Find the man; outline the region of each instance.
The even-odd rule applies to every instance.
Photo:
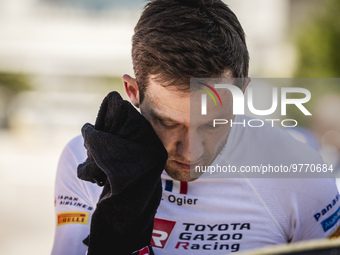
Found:
[[[225,254],[272,244],[285,243],[337,235],[339,223],[338,211],[340,199],[333,179],[296,179],[206,178],[192,175],[197,166],[221,165],[250,165],[264,162],[272,164],[310,163],[318,164],[322,161],[318,155],[277,128],[266,125],[257,129],[245,128],[241,125],[232,126],[224,125],[216,128],[211,125],[212,118],[230,119],[237,123],[245,123],[250,118],[233,114],[232,95],[229,90],[218,90],[223,108],[212,116],[207,115],[200,118],[190,118],[198,113],[196,107],[192,108],[190,102],[200,102],[201,89],[190,90],[190,77],[237,79],[237,86],[244,92],[250,80],[247,75],[249,58],[243,30],[236,16],[221,0],[155,0],[147,4],[135,28],[133,39],[132,55],[135,78],[124,74],[123,79],[126,92],[132,104],[139,108],[144,117],[149,121],[168,152],[168,158],[162,175],[163,195],[155,217],[151,244],[156,255],[167,254]],[[55,190],[57,219],[67,219],[57,223],[55,240],[52,254],[85,254],[87,247],[81,242],[89,235],[90,221],[103,188],[94,184],[77,179],[77,166],[86,160],[83,137],[77,137],[66,146],[59,162]],[[305,151],[301,157],[296,153]]]

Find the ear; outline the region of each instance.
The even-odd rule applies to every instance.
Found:
[[[122,78],[124,85],[126,93],[128,96],[131,102],[134,106],[138,108],[139,106],[139,88],[137,83],[135,79],[130,76],[126,74],[124,74]]]
[[[244,94],[247,87],[251,81],[251,78],[249,77],[248,76],[244,87],[243,88],[243,92]]]

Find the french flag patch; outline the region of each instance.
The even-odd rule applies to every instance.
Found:
[[[187,194],[188,190],[188,184],[187,182],[172,180],[166,180],[165,185],[165,190],[174,193],[183,194]]]

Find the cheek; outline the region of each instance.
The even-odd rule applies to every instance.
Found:
[[[175,143],[174,144],[175,138],[173,132],[166,130],[157,126],[158,125],[153,125],[153,127],[156,133],[162,142],[164,147],[166,148],[168,152],[171,150]]]
[[[204,149],[207,154],[207,152],[211,155],[215,155],[215,154],[220,152],[221,148],[223,148],[227,140],[230,129],[231,128],[221,128],[219,131],[212,134],[205,134],[203,139],[203,143]]]
[[[207,156],[208,155],[212,156],[216,154],[216,152],[218,149],[219,145],[219,141],[217,141],[213,139],[208,139],[204,141],[203,146],[204,150],[204,154]]]

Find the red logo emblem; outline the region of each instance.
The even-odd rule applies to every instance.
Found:
[[[167,220],[158,218],[154,218],[154,226],[152,235],[151,244],[154,248],[155,247],[163,249],[165,246],[169,238],[176,223],[175,221]]]
[[[139,251],[138,255],[150,255],[149,247],[147,246],[145,247]]]

